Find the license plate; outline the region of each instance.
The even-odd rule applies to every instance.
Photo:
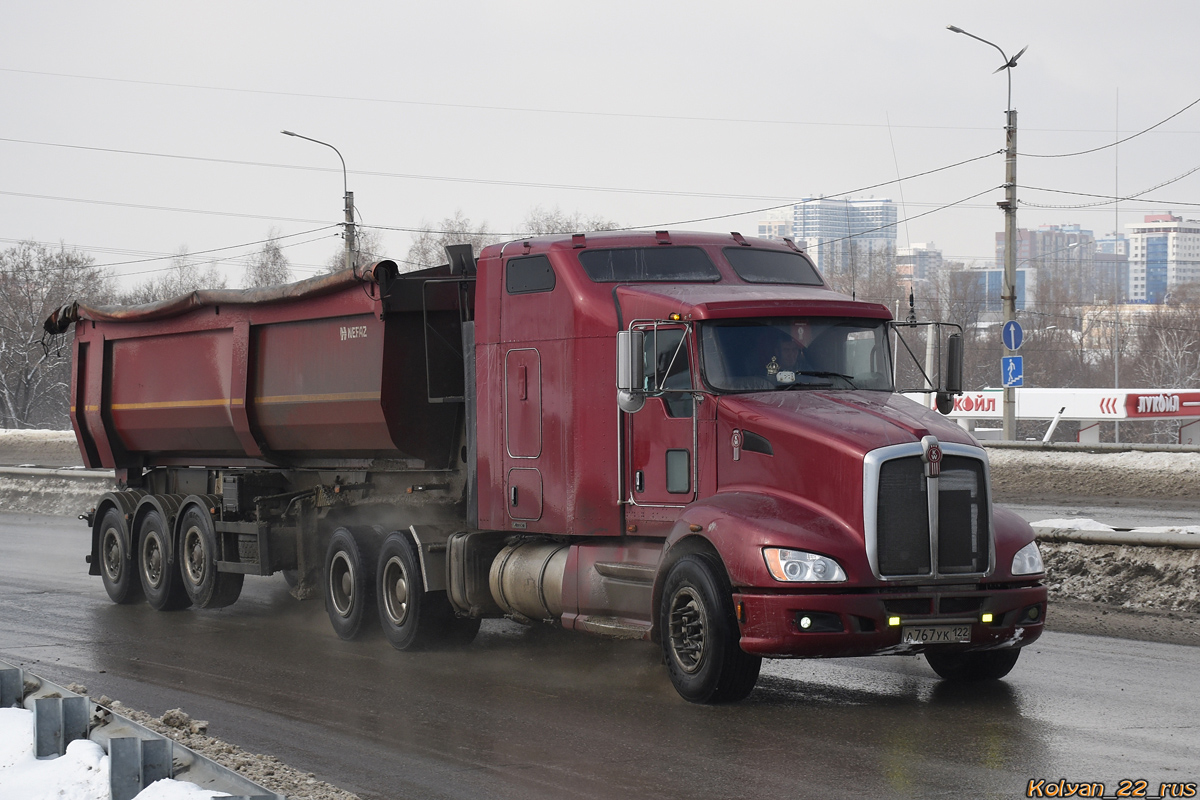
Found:
[[[940,626],[902,627],[902,643],[969,643],[971,639],[971,625],[941,625]]]

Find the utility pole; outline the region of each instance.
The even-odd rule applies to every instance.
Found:
[[[1016,320],[1017,206],[1016,188],[1017,134],[1017,112],[1010,106],[1006,113],[1005,200],[1000,204],[1004,211],[1005,227],[1005,257],[1002,287],[1003,314],[1005,322]],[[1015,420],[1015,388],[1006,385],[1003,394],[1003,439],[1008,440],[1016,439]],[[1009,350],[1005,345],[1004,351],[1005,357],[1015,355],[1015,351]]]
[[[344,269],[356,269],[356,232],[354,218],[354,195],[348,189],[347,173],[344,159],[338,149],[329,143],[286,130],[280,132],[291,137],[304,139],[330,148],[337,154],[342,165],[344,192]]]
[[[995,48],[1004,57],[1004,64],[994,72],[1006,71],[1008,82],[1008,96],[1006,113],[1005,186],[1005,200],[997,204],[1003,209],[1005,221],[1005,255],[1002,288],[1004,322],[1016,321],[1017,209],[1016,182],[1017,134],[1017,112],[1012,108],[1011,87],[1011,70],[1017,65],[1017,61],[1028,48],[1024,46],[1011,60],[998,45],[950,24],[948,30],[968,36]],[[1006,441],[1015,439],[1015,388],[1005,386],[1003,392],[1003,437]],[[1016,353],[1004,346],[1005,357],[1012,356]]]

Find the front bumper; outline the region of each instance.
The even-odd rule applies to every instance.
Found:
[[[771,657],[838,657],[883,654],[918,653],[928,649],[964,651],[1024,646],[1039,638],[1044,628],[1047,593],[1043,585],[980,587],[968,590],[918,587],[912,591],[871,591],[829,594],[735,593],[733,597],[741,631],[740,646],[748,653]],[[971,624],[970,644],[909,644],[901,642],[902,627],[961,624]],[[803,629],[799,621],[807,616],[811,627]],[[900,625],[888,623],[898,617]],[[981,621],[990,613],[991,622]]]

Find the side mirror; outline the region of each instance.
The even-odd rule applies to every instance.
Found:
[[[948,336],[947,347],[947,358],[946,373],[944,383],[944,391],[950,394],[957,395],[962,393],[962,383],[964,352],[963,336],[957,332]]]
[[[943,384],[936,393],[935,404],[938,411],[945,415],[950,413],[953,409],[954,396],[962,393],[962,378],[964,353],[962,335],[956,333],[949,336],[947,342],[947,361]]]
[[[641,331],[618,331],[617,336],[617,370],[616,381],[618,392],[618,405],[621,410],[631,414],[641,410],[645,403],[643,351],[645,334]]]

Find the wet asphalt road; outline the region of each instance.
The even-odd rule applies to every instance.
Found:
[[[241,601],[226,610],[159,613],[144,605],[111,605],[98,578],[85,574],[86,527],[70,519],[0,514],[0,657],[59,682],[75,681],[157,715],[174,706],[211,722],[210,734],[282,760],[368,798],[990,797],[1023,798],[1030,779],[1102,780],[1111,794],[1121,778],[1146,779],[1155,793],[1160,781],[1200,781],[1200,649],[1050,632],[1025,652],[1009,680],[986,688],[961,691],[938,682],[921,658],[767,662],[759,686],[746,703],[725,707],[690,706],[676,696],[652,646],[491,622],[465,651],[397,654],[378,636],[350,644],[335,639],[319,601],[295,602],[280,578],[248,578]]]

